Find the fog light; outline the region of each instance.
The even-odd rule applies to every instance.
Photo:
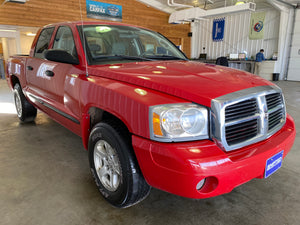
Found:
[[[203,179],[197,184],[196,189],[199,191],[204,185],[206,179],[205,178]]]

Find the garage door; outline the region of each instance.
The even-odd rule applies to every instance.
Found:
[[[291,55],[289,65],[288,76],[288,80],[295,81],[300,81],[300,11],[299,8],[296,12],[296,19],[295,23],[294,32],[291,50]]]

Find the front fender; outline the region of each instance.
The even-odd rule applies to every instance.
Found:
[[[82,110],[83,119],[82,120],[82,137],[86,147],[89,132],[87,128],[88,121],[86,119],[90,108],[95,107],[103,110],[115,116],[123,122],[131,133],[146,138],[150,138],[149,123],[149,106],[185,102],[185,100],[159,92],[149,89],[118,81],[94,76],[89,76],[88,78],[82,79],[80,90],[81,95],[80,99]]]

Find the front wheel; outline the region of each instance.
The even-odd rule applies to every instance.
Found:
[[[105,123],[101,122],[94,127],[90,135],[89,142],[89,159],[91,171],[99,190],[105,199],[114,206],[120,208],[125,208],[137,203],[144,199],[149,193],[150,187],[146,182],[141,173],[135,158],[133,154],[132,149],[128,140],[129,137],[123,129],[113,123]]]
[[[18,118],[23,122],[32,122],[35,118],[37,114],[37,110],[26,98],[23,93],[21,86],[17,83],[14,87],[14,100],[16,108]]]

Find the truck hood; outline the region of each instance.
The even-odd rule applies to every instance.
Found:
[[[226,67],[190,61],[152,61],[150,62],[142,62],[106,65],[89,66],[88,70],[90,75],[102,77],[120,81],[165,93],[190,101],[210,107],[211,105],[211,100],[220,96],[241,90],[257,86],[274,85],[274,84],[255,75],[242,71],[233,69]]]

